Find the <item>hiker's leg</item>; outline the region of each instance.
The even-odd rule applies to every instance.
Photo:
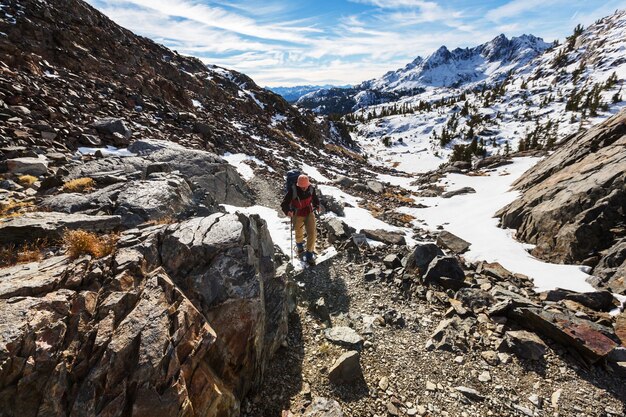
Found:
[[[315,252],[316,237],[316,222],[315,215],[312,211],[306,218],[306,223],[305,221],[307,236],[307,252]]]
[[[295,238],[296,244],[299,244],[304,243],[304,229],[305,217],[299,216],[294,216],[294,220]]]

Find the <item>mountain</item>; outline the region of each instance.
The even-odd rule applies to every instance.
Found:
[[[381,166],[392,165],[411,172],[423,172],[435,169],[450,161],[470,161],[484,156],[553,148],[559,139],[603,120],[623,107],[626,96],[622,90],[626,81],[626,62],[622,51],[626,48],[626,11],[619,10],[586,28],[578,26],[564,42],[548,47],[537,37],[523,36],[509,40],[501,36],[488,43],[475,48],[451,51],[441,48],[425,60],[419,59],[403,68],[375,80],[365,82],[351,90],[322,90],[302,97],[297,104],[318,112],[346,113],[343,119],[349,125],[355,139],[368,154],[374,155]]]
[[[314,148],[323,147],[324,141],[343,140],[331,136],[332,125],[308,113],[298,111],[279,96],[258,86],[246,75],[211,65],[207,66],[195,58],[186,57],[120,27],[85,3],[76,1],[62,2],[52,7],[37,1],[8,1],[0,9],[0,59],[10,70],[4,68],[0,84],[3,102],[12,107],[5,111],[5,120],[17,115],[23,122],[20,129],[14,129],[12,122],[0,124],[0,146],[34,144],[50,148],[71,149],[91,145],[92,125],[96,119],[107,117],[119,118],[132,127],[133,137],[138,136],[174,140],[184,145],[219,152],[236,152],[249,147],[252,140],[282,150],[294,141],[308,143]],[[129,139],[103,139],[102,144],[124,146]],[[275,159],[276,153],[255,148],[261,159]],[[49,37],[46,42],[39,41],[42,33]],[[41,96],[54,98],[42,100]]]
[[[448,50],[445,45],[426,58],[418,57],[404,67],[395,71],[391,71],[379,78],[363,82],[351,90],[326,89],[309,93],[297,101],[297,105],[326,114],[332,112],[346,112],[369,105],[393,101],[405,96],[423,92],[425,88],[434,87],[468,88],[480,82],[493,83],[502,79],[510,72],[526,64],[531,60],[548,49],[550,45],[541,39],[531,35],[524,35],[510,39],[501,34],[489,42],[472,48]],[[344,102],[343,106],[338,106],[336,102]]]
[[[291,103],[295,102],[301,97],[309,93],[324,89],[338,88],[341,89],[350,88],[350,85],[340,86],[336,86],[326,84],[328,85],[308,85],[288,87],[265,87],[269,90],[277,94],[281,95],[284,99]]]

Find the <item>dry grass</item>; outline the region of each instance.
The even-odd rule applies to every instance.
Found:
[[[23,186],[31,186],[38,181],[38,178],[34,176],[30,175],[23,175],[19,177],[18,178],[18,182]]]
[[[404,223],[410,223],[416,219],[415,217],[408,214],[400,213],[399,213],[397,217],[398,220]]]
[[[399,203],[405,203],[409,204],[414,202],[413,198],[397,193],[395,193],[388,191],[383,194],[384,199],[385,198]]]
[[[361,155],[355,152],[349,150],[343,147],[333,144],[326,144],[325,147],[327,151],[347,157],[359,161],[364,162],[365,158]]]
[[[176,222],[175,218],[169,215],[168,215],[161,218],[153,220],[151,220],[145,223],[152,225],[167,225],[172,224]]]
[[[0,202],[0,218],[9,218],[18,217],[22,215],[26,212],[34,211],[35,206],[33,202],[31,201],[24,202],[12,200],[8,200],[7,202]]]
[[[46,245],[43,241],[38,241],[29,244],[25,244],[19,247],[12,245],[4,246],[0,247],[0,267],[12,266],[16,264],[40,261],[43,257],[42,253],[43,249]]]
[[[120,235],[114,234],[99,236],[94,233],[81,230],[71,230],[65,232],[63,236],[63,245],[66,247],[68,256],[72,259],[88,254],[96,258],[100,258],[111,254],[115,249],[116,244]]]
[[[92,178],[85,177],[79,178],[65,182],[62,188],[63,192],[76,192],[80,193],[84,192],[89,191],[95,188],[95,182]]]

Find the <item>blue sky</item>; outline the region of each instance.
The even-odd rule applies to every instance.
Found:
[[[577,23],[588,25],[619,8],[626,8],[626,0],[499,0],[477,1],[441,0],[237,0],[233,1],[185,0],[86,0],[119,24],[138,34],[148,37],[182,54],[197,56],[205,62],[241,71],[263,86],[286,86],[308,84],[353,84],[376,77],[403,66],[419,55],[425,57],[443,44],[451,48],[473,46],[488,41],[502,32],[509,37],[529,33],[550,41],[566,37]]]

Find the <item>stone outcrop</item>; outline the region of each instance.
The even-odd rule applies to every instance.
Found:
[[[54,240],[60,238],[65,230],[83,230],[95,232],[109,232],[118,229],[120,225],[120,216],[102,216],[79,214],[70,214],[54,212],[35,212],[33,213],[27,213],[21,216],[7,219],[0,220],[0,244],[15,244],[34,241],[38,239]]]
[[[522,191],[522,196],[499,212],[503,227],[517,229],[517,238],[536,245],[532,252],[536,256],[553,262],[584,263],[597,268],[592,273],[600,278],[595,282],[598,286],[611,288],[615,292],[626,294],[624,279],[626,256],[623,245],[626,234],[624,220],[626,213],[626,110],[587,131],[566,138],[556,151],[527,172],[516,182],[515,187]]]
[[[0,270],[0,402],[3,416],[47,415],[108,416],[127,410],[136,416],[202,415],[207,416],[238,415],[242,396],[260,382],[269,359],[285,338],[287,327],[285,282],[274,274],[274,247],[265,223],[256,216],[217,214],[170,225],[130,230],[122,234],[117,252],[98,261],[85,256],[72,262],[62,255],[43,261]]]

